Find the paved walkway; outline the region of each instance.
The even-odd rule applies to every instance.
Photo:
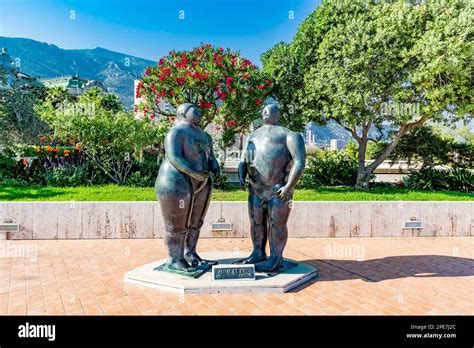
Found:
[[[312,264],[319,268],[320,276],[315,280],[286,294],[237,294],[179,295],[123,283],[124,273],[138,266],[162,258],[166,255],[162,240],[7,241],[0,241],[0,314],[60,314],[83,315],[161,314],[170,315],[183,314],[256,315],[353,314],[474,314],[474,237],[412,238],[293,239],[288,242],[285,256]],[[227,250],[250,250],[250,241],[245,239],[202,239],[197,248],[202,251]]]

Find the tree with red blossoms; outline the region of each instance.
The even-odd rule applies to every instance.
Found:
[[[141,97],[143,101],[138,109],[149,116],[159,114],[171,116],[169,112],[160,107],[162,99],[176,108],[181,104],[189,102],[198,106],[203,114],[202,124],[203,128],[212,123],[221,127],[223,131],[221,146],[225,147],[231,145],[236,134],[244,132],[257,117],[266,97],[272,81],[264,80],[260,70],[247,59],[243,58],[240,54],[229,49],[217,48],[209,44],[204,44],[189,51],[173,51],[159,60],[158,64],[147,68],[137,87],[137,97]]]

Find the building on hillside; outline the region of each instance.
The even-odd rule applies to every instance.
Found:
[[[311,146],[316,144],[316,136],[312,131],[312,130],[308,128],[305,132],[304,134],[304,138],[306,145],[311,145]]]
[[[31,87],[38,87],[42,85],[37,81],[35,77],[29,75],[21,71],[19,64],[16,64],[10,56],[6,47],[2,47],[0,54],[0,68],[6,77],[0,81],[0,90],[4,90],[12,88],[14,84],[18,84],[22,87],[28,88]]]
[[[94,88],[94,87],[106,92],[107,90],[100,81],[92,80],[88,80],[80,77],[77,73],[75,76],[68,75],[59,77],[51,78],[45,78],[38,80],[42,85],[48,88],[59,87],[64,87],[67,89],[68,93],[74,96],[79,96],[89,89]]]
[[[333,151],[339,150],[343,149],[344,145],[342,140],[340,139],[331,139],[330,146],[330,150]]]

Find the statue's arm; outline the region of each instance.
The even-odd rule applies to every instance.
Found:
[[[210,151],[209,166],[210,170],[215,176],[219,177],[221,174],[220,167],[216,157],[215,156],[213,148],[212,139],[209,135],[208,135],[210,143]]]
[[[239,181],[240,183],[241,188],[244,188],[245,184],[246,176],[247,178],[248,170],[247,163],[249,162],[248,145],[248,139],[246,139],[242,149],[243,149],[240,162],[238,168]]]
[[[305,166],[305,148],[304,141],[302,137],[299,133],[290,132],[287,137],[287,145],[290,153],[293,160],[293,165],[290,171],[288,178],[287,186],[293,190],[301,177],[303,173]]]
[[[179,171],[199,181],[203,181],[207,179],[208,174],[204,172],[194,170],[189,163],[183,156],[183,135],[178,131],[172,129],[168,133],[165,138],[164,146],[165,148],[166,157],[173,166]]]

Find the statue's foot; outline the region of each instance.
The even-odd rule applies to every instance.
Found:
[[[253,251],[248,258],[241,259],[233,263],[244,264],[255,264],[266,260],[267,258],[265,253],[261,252]]]
[[[195,267],[192,266],[187,263],[186,260],[178,260],[176,261],[171,261],[173,262],[168,261],[167,264],[166,264],[169,269],[180,271],[191,272],[195,271]]]
[[[195,252],[187,252],[185,255],[185,260],[194,267],[196,267],[202,263],[203,263],[203,259]]]
[[[266,262],[262,265],[257,266],[256,269],[257,272],[274,272],[278,270],[283,264],[283,257],[281,256],[270,256]]]

